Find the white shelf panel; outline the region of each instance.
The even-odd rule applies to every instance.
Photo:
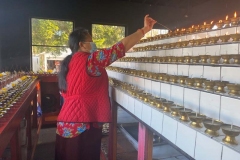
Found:
[[[144,82],[145,89],[143,90],[146,91],[148,93],[152,93],[152,81],[147,79],[145,79]]]
[[[135,99],[134,101],[136,102],[134,102],[135,106],[134,111],[134,115],[136,115],[140,120],[142,117],[142,102],[138,100]]]
[[[173,119],[170,117],[166,115],[164,115],[163,122],[163,128],[162,135],[172,142],[173,143],[175,144],[176,143],[176,139],[177,129],[178,122]]]
[[[214,140],[200,133],[197,133],[196,143],[195,156],[194,158],[197,160],[205,160],[209,159],[214,160],[221,160],[222,149],[222,145]]]
[[[187,65],[178,65],[178,75],[190,76],[189,75],[189,67],[191,66]]]
[[[159,52],[159,56],[162,57],[166,56],[166,50],[160,50]]]
[[[203,78],[205,78],[209,80],[220,80],[221,77],[220,76],[221,74],[220,67],[214,67],[208,66],[204,66],[204,69]]]
[[[199,112],[199,105],[200,95],[200,91],[190,89],[186,88],[184,90],[184,106],[189,109],[191,109],[196,112]]]
[[[162,126],[163,118],[163,113],[162,113],[155,109],[152,109],[152,114],[151,112],[152,116],[151,120],[151,124],[150,126],[155,129],[158,133],[162,134],[162,130],[163,124]]]
[[[170,100],[174,102],[176,103],[174,104],[182,105],[183,107],[183,97],[184,93],[183,95],[184,88],[182,87],[172,85],[171,88],[171,96]]]
[[[224,122],[225,123],[231,124],[232,122],[235,125],[239,126],[240,122],[240,115],[239,117],[240,109],[240,100],[234,99],[227,97],[223,97],[222,95],[221,100],[221,105],[220,120]]]
[[[228,81],[232,83],[235,83],[240,84],[240,73],[239,75],[240,71],[240,67],[222,67],[221,76],[222,76],[224,81]]]
[[[194,157],[195,144],[196,136],[196,131],[183,124],[179,122],[178,125],[177,133],[176,144],[180,149],[181,147],[181,149],[192,157]]]
[[[127,109],[128,105],[128,100],[129,96],[128,95],[123,93],[122,100],[123,102],[122,103],[123,105],[122,106]]]
[[[160,67],[160,64],[152,64],[152,72],[159,73],[160,71],[159,72]]]
[[[227,33],[227,35],[231,34],[235,34],[236,32],[236,27],[232,27],[234,28],[230,28],[222,29],[221,31],[221,35],[226,35]]]
[[[134,113],[135,107],[135,103],[134,105],[135,99],[133,97],[129,96],[128,99],[128,108],[127,106],[128,111],[131,111],[129,112]]]
[[[221,31],[220,30],[216,30],[214,31],[210,31],[207,33],[208,37],[212,37],[219,36],[221,35]]]
[[[147,57],[158,56],[159,52],[158,54],[158,51],[147,51]]]
[[[151,124],[152,112],[151,109],[152,111],[151,107],[150,107],[147,105],[146,104],[142,104],[142,116],[141,120],[146,123],[146,124],[150,126]]]
[[[191,56],[193,52],[193,48],[183,48],[183,52],[182,56],[186,56],[190,55]]]
[[[213,94],[204,92],[201,92],[200,101],[200,113],[206,115],[208,117],[210,117],[218,120],[219,118],[220,120],[220,96],[218,95]]]
[[[160,73],[167,73],[168,71],[168,64],[160,64],[160,69],[159,67]]]
[[[200,47],[193,47],[192,57],[193,56],[203,55],[206,54],[206,47],[204,46]]]
[[[150,63],[146,63],[145,66],[146,67],[145,70],[149,72],[152,72],[152,64]],[[143,64],[143,63],[142,62],[142,64]]]
[[[172,75],[177,75],[178,73],[178,65],[174,64],[168,64],[168,70],[167,74]]]
[[[173,56],[173,52],[174,54],[173,49],[169,50],[166,50],[166,56]]]
[[[190,65],[189,70],[189,77],[194,77],[192,78],[196,77],[200,77],[203,76],[203,66],[194,66]]]
[[[152,90],[151,88],[152,92],[150,93],[154,96],[160,97],[161,95],[161,88],[160,90],[161,85],[160,82],[152,81]]]
[[[161,84],[161,97],[166,99],[169,100],[170,100],[171,94],[171,85],[170,84],[162,83]]]
[[[183,52],[183,49],[181,48],[177,49],[174,49],[173,52],[173,56],[180,57],[178,56],[182,56]]]
[[[214,56],[215,55],[219,55],[220,53],[220,48],[221,50],[220,45],[215,45],[213,46],[206,46],[206,54],[209,55]]]
[[[240,160],[240,154],[239,153],[234,151],[235,150],[232,150],[229,148],[225,146],[223,146],[222,160]]]
[[[239,50],[239,44],[223,44],[225,45],[221,45],[220,52],[220,54],[238,54]]]

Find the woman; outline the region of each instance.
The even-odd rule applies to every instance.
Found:
[[[146,33],[152,29],[156,21],[146,15],[144,19],[144,27],[138,30],[134,33],[126,37],[119,42],[108,49],[97,51],[96,45],[92,42],[92,38],[88,32],[88,31],[82,28],[77,29],[70,34],[69,39],[69,44],[72,54],[66,57],[62,62],[59,77],[59,87],[65,100],[57,120],[57,132],[55,154],[55,160],[99,160],[100,158],[101,135],[102,131],[102,123],[111,122],[110,115],[110,107],[108,91],[108,77],[104,67],[108,66],[121,57],[125,56],[125,52],[134,46],[144,35]]]

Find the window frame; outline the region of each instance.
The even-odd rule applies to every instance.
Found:
[[[72,28],[72,32],[75,28],[75,21],[70,19],[60,19],[62,18],[58,19],[54,18],[38,17],[32,17],[30,18],[29,19],[29,25],[30,31],[29,29],[30,35],[29,39],[30,43],[30,53],[29,51],[30,55],[30,70],[34,69],[33,68],[33,55],[32,48],[33,46],[46,47],[69,47],[67,46],[58,46],[42,45],[33,45],[32,36],[32,19],[38,19],[49,20],[62,21],[66,21],[71,22],[73,23]]]

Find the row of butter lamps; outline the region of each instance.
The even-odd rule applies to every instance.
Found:
[[[132,85],[125,82],[122,82],[112,78],[109,78],[109,83],[114,86],[119,86],[125,91],[126,91],[132,96],[144,102],[156,107],[164,112],[169,113],[171,112],[171,116],[176,117],[174,118],[180,117],[179,120],[185,122],[189,122],[189,118],[191,122],[190,125],[195,128],[201,128],[204,126],[206,128],[205,133],[213,137],[218,137],[219,135],[219,131],[220,127],[225,135],[225,136],[222,141],[228,144],[238,145],[238,143],[235,138],[235,137],[239,135],[240,131],[240,127],[230,124],[225,124],[222,122],[218,120],[214,120],[213,118],[206,117],[205,115],[195,112],[194,112],[190,109],[188,109],[183,106],[177,105],[173,102],[159,97],[153,96],[149,93],[145,92],[142,90]]]
[[[127,68],[123,68],[110,66],[106,69],[110,70],[126,74],[147,78],[149,79],[163,81],[175,84],[186,85],[190,87],[194,87],[198,89],[204,89],[208,91],[214,91],[218,93],[228,93],[229,95],[236,96],[240,96],[240,84],[230,83],[227,81],[222,81],[223,77],[219,80],[211,80],[203,78],[194,77],[194,79],[192,76],[190,77],[182,75],[172,75],[164,73],[161,73],[149,72],[145,70],[138,70]]]
[[[240,64],[240,55],[238,54],[223,54],[221,55],[206,55],[192,56],[186,55],[188,56],[178,56],[180,57],[174,56],[166,56],[162,57],[158,56],[146,57],[124,57],[118,60],[120,62],[135,62],[154,63],[163,63],[161,62],[170,63],[196,63],[207,64],[205,63],[214,64]]]
[[[180,48],[196,46],[207,45],[211,45],[224,43],[229,42],[233,43],[234,42],[239,42],[240,38],[240,34],[230,34],[230,36],[227,32],[226,35],[210,37],[208,37],[200,39],[195,39],[186,41],[182,41],[181,38],[178,42],[170,43],[166,43],[160,44],[148,45],[139,47],[135,47],[134,46],[133,51],[137,52],[144,51],[151,51],[163,49],[167,49]]]
[[[240,21],[240,17],[237,17],[237,12],[235,12],[233,17],[229,19],[229,18],[228,14],[224,20],[220,20],[217,22],[211,21],[208,25],[207,22],[205,22],[201,25],[193,25],[190,27],[186,29],[184,28],[181,29],[177,29],[173,31],[170,30],[167,34],[160,34],[153,37],[149,37],[145,39],[140,40],[139,44],[140,43],[148,42],[151,41],[166,38],[170,37],[186,35],[187,34],[199,32],[204,31],[208,31],[214,29],[219,29],[228,27],[233,26],[238,26]],[[168,27],[167,29],[169,29]],[[214,27],[215,26],[217,27]]]

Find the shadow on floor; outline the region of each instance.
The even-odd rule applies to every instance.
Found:
[[[54,160],[55,146],[55,142],[49,142],[51,143],[47,143],[39,144],[37,145],[34,157],[34,160]]]

